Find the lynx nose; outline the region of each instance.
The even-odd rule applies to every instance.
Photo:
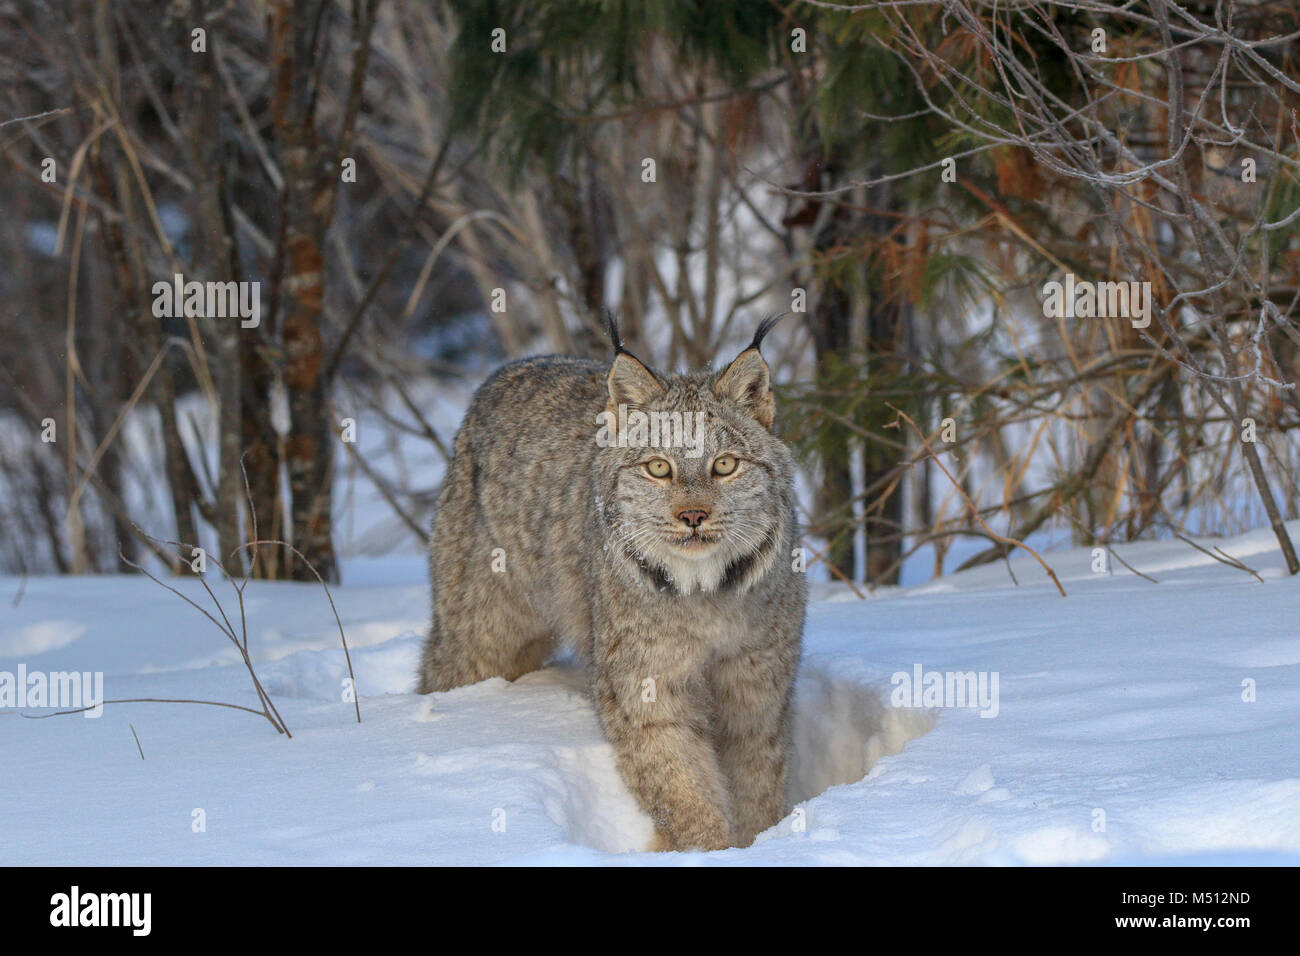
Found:
[[[705,520],[709,517],[709,512],[705,510],[684,510],[678,512],[676,516],[677,518],[692,528],[697,528]]]

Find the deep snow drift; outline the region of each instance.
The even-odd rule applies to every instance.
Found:
[[[354,654],[363,724],[344,697],[346,666],[329,606],[318,586],[253,583],[248,592],[250,650],[264,684],[294,735],[285,740],[261,717],[222,708],[173,704],[109,704],[100,718],[23,719],[14,708],[0,709],[0,858],[11,864],[244,864],[606,863],[919,864],[1135,862],[1300,862],[1300,582],[1285,576],[1271,534],[1262,530],[1219,544],[1262,574],[1264,584],[1179,542],[1117,546],[1125,560],[1160,582],[1153,584],[1120,567],[1098,574],[1086,549],[1047,555],[1070,595],[1063,599],[1027,556],[1012,560],[1018,588],[1001,564],[861,600],[841,588],[817,585],[806,628],[793,780],[797,809],[750,848],[707,854],[641,854],[652,828],[619,780],[574,662],[562,661],[511,684],[499,679],[424,699],[409,692],[428,607],[424,563],[418,558],[354,559],[335,595]],[[201,615],[146,579],[0,578],[0,672],[103,671],[106,698],[199,698],[256,706],[255,696],[233,646]],[[894,707],[895,677],[917,670],[997,679],[994,707]],[[193,580],[177,583],[194,600],[206,600]]]

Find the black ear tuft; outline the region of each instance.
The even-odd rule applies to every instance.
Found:
[[[748,348],[760,350],[761,342],[776,324],[783,318],[792,313],[787,312],[776,315],[769,316],[760,323]]]
[[[616,319],[612,311],[606,310],[606,329],[615,353],[607,378],[607,387],[611,408],[624,404],[634,407],[643,406],[665,390],[666,386],[651,369],[624,348]]]
[[[616,355],[627,353],[622,343],[616,317],[612,311],[607,309],[605,313],[606,323],[606,330]]]

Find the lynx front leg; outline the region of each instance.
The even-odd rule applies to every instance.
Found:
[[[607,737],[613,745],[620,773],[637,800],[654,821],[658,835],[654,849],[721,849],[732,845],[729,798],[710,739],[708,692],[703,679],[681,669],[665,672],[644,664],[649,657],[643,644],[636,654],[619,652],[620,647],[640,644],[645,638],[628,634],[626,644],[616,637],[604,645],[597,643],[594,682],[596,708]]]
[[[798,650],[778,645],[715,662],[710,679],[716,700],[715,731],[720,764],[730,789],[738,846],[749,846],[757,834],[779,821],[788,810],[786,788],[790,738],[791,699]]]

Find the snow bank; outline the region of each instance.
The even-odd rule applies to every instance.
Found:
[[[619,779],[573,661],[561,661],[511,684],[499,679],[425,698],[410,693],[427,611],[424,561],[417,556],[369,560],[335,596],[353,651],[364,724],[356,725],[333,619],[318,587],[254,583],[249,589],[250,646],[260,675],[294,735],[284,740],[257,716],[214,707],[146,704],[108,705],[101,717],[30,720],[0,708],[0,761],[7,771],[0,817],[0,849],[6,862],[25,864],[673,864],[1020,864],[1190,862],[1300,863],[1300,583],[1286,576],[1267,531],[1220,542],[1264,577],[1264,584],[1176,542],[1118,546],[1126,561],[1160,581],[1154,585],[1121,568],[1097,574],[1087,550],[1049,556],[1070,595],[1062,599],[1030,559],[1013,559],[1018,588],[1000,564],[861,601],[836,586],[819,586],[810,611],[797,702],[792,790],[797,809],[750,848],[707,854],[645,854],[652,827]],[[198,613],[149,582],[133,578],[38,578],[0,620],[0,671],[103,671],[106,697],[198,697],[253,706],[256,700],[234,648]],[[997,676],[996,717],[974,706],[913,706],[899,686],[919,668],[923,674]],[[13,578],[0,580],[5,606],[20,587]]]

